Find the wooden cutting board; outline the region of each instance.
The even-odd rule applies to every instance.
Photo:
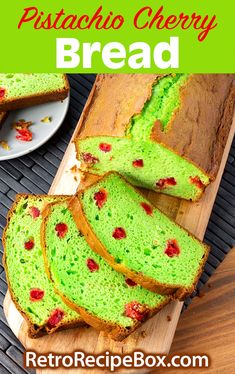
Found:
[[[148,353],[167,353],[170,348],[182,307],[182,302],[173,302],[165,307],[161,312],[146,323],[123,342],[115,342],[105,337],[103,333],[99,333],[92,328],[83,328],[64,331],[37,339],[30,339],[27,335],[27,327],[26,323],[15,307],[8,292],[4,301],[4,309],[7,320],[12,330],[22,343],[27,350],[33,350],[39,353],[51,352],[64,353],[70,353],[81,350],[94,354],[107,350],[117,353],[128,353],[134,350],[143,350]],[[235,129],[235,117],[234,117],[217,178],[207,189],[204,195],[200,201],[195,203],[180,200],[176,198],[147,191],[143,191],[148,199],[177,222],[191,232],[200,239],[203,239],[220,182],[233,138]],[[74,194],[78,188],[79,180],[79,173],[75,171],[74,165],[79,166],[76,160],[75,149],[73,142],[71,140],[50,190],[50,194]],[[95,372],[91,370],[78,369],[72,370],[58,369],[55,373],[64,374],[68,374],[68,372],[76,372],[76,374]],[[37,374],[43,373],[50,374],[54,373],[54,370],[45,369],[43,370],[38,370]]]

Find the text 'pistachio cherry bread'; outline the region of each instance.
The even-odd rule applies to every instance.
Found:
[[[4,255],[4,264],[11,296],[18,309],[27,320],[29,327],[28,332],[30,337],[35,337],[61,329],[79,326],[85,324],[78,313],[68,307],[54,291],[53,284],[47,277],[42,253],[40,238],[40,230],[42,218],[41,212],[45,205],[50,202],[57,201],[64,201],[64,198],[43,196],[18,195],[17,199],[9,213],[8,218],[8,223],[3,235]]]
[[[120,74],[112,75],[107,74],[98,76],[81,119],[76,141],[77,155],[82,164],[82,170],[102,176],[109,171],[116,171],[120,173],[131,183],[141,187],[191,200],[197,200],[201,195],[204,189],[216,176],[230,129],[234,109],[235,93],[233,82],[235,76],[222,74],[171,74],[167,75],[141,74]]]
[[[63,100],[68,96],[69,88],[69,84],[65,74],[47,74],[41,73],[37,74],[33,73],[27,74],[18,73],[10,74],[6,74],[0,73],[0,111],[11,110],[17,109],[47,102]]]
[[[78,229],[70,211],[66,203],[56,203],[48,206],[43,213],[44,219],[42,226],[42,241],[45,254],[45,258],[50,276],[57,290],[68,304],[70,306],[80,313],[84,320],[98,330],[104,330],[112,338],[116,340],[122,340],[138,327],[140,324],[157,312],[170,301],[170,297],[156,294],[145,289],[123,275],[115,271],[102,257],[94,252],[89,246],[85,238]],[[76,220],[79,220],[79,216],[76,216]]]
[[[97,182],[79,193],[70,203],[70,208],[75,219],[79,217],[76,221],[91,247],[105,258],[113,268],[123,273],[134,281],[153,291],[164,294],[174,293],[174,297],[182,299],[193,291],[208,255],[209,248],[172,221],[157,209],[118,174],[110,172]],[[82,215],[84,219],[80,219]]]

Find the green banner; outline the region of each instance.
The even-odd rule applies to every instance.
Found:
[[[10,0],[2,2],[0,17],[1,47],[0,72],[68,72],[95,73],[108,72],[118,73],[123,72],[134,73],[167,72],[222,73],[235,71],[235,58],[234,27],[235,1],[194,0],[182,1],[165,0],[157,1],[147,0],[123,1],[113,1],[45,0],[23,1]]]

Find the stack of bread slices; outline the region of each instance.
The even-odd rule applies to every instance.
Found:
[[[172,221],[157,209],[120,175],[115,172],[109,172],[88,185],[75,196],[18,195],[9,213],[7,225],[3,234],[4,254],[4,261],[10,293],[18,309],[28,321],[30,337],[36,337],[62,329],[88,324],[99,330],[104,330],[114,340],[123,340],[141,324],[160,310],[173,299],[183,299],[193,291],[208,256],[208,247]]]

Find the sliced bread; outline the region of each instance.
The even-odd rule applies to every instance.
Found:
[[[41,73],[37,74],[36,73],[24,74],[20,73],[10,74],[6,74],[0,73],[0,109],[1,111],[17,109],[47,102],[63,100],[68,96],[69,88],[69,84],[65,74],[45,74]]]
[[[198,200],[209,182],[209,177],[207,176],[193,164],[178,155],[160,144],[150,141],[137,141],[131,138],[123,138],[108,136],[101,136],[99,137],[88,137],[77,142],[77,148],[80,159],[82,163],[82,170],[90,172],[99,175],[103,175],[111,170],[115,170],[125,177],[129,182],[136,186],[148,189],[191,200]]]
[[[157,312],[170,301],[170,297],[156,294],[145,289],[116,271],[99,255],[94,252],[89,246],[85,238],[78,229],[76,224],[66,202],[58,202],[60,203],[51,204],[46,207],[43,213],[44,221],[43,219],[41,232],[42,238],[42,242],[48,274],[57,290],[69,306],[80,313],[84,320],[98,330],[104,330],[112,338],[116,340],[122,340],[138,327],[141,323]],[[80,216],[76,216],[77,222]]]
[[[110,172],[89,187],[80,192],[71,201],[69,206],[79,229],[86,237],[87,241],[93,249],[104,257],[114,269],[124,274],[129,278],[152,291],[164,294],[172,294],[176,297],[182,299],[193,291],[208,256],[209,248],[186,231],[153,206],[134,188],[117,173]]]
[[[98,76],[80,120],[75,142],[77,151],[77,157],[81,162],[83,170],[94,174],[103,175],[109,171],[116,171],[120,173],[132,184],[160,192],[194,201],[199,199],[207,185],[216,177],[220,164],[232,122],[234,110],[235,97],[234,74],[169,74],[165,75],[151,74],[103,74]]]
[[[13,301],[20,312],[28,322],[28,332],[30,337],[35,338],[47,333],[51,333],[60,329],[69,328],[83,325],[84,323],[80,315],[76,312],[68,307],[54,291],[53,285],[48,278],[46,274],[43,258],[40,240],[40,229],[42,218],[41,212],[45,205],[50,202],[57,201],[64,201],[65,197],[47,196],[18,195],[16,201],[9,212],[7,225],[3,235],[4,257],[4,264],[10,293]]]

